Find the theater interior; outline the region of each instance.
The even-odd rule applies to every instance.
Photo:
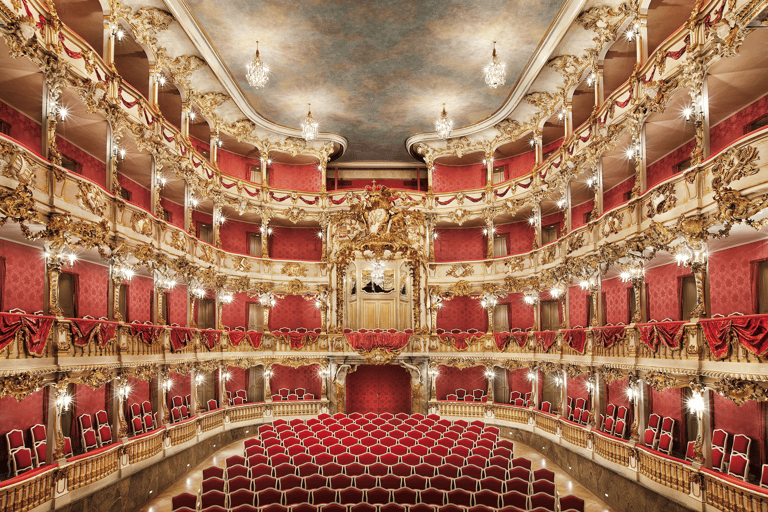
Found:
[[[0,511],[409,512],[633,512],[637,511],[768,512],[768,219],[768,0],[448,0],[347,2],[151,0],[0,0]]]

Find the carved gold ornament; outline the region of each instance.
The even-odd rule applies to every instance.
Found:
[[[303,264],[295,262],[290,262],[283,265],[281,270],[281,274],[291,277],[307,277],[308,268]]]
[[[454,265],[446,272],[446,276],[461,278],[473,275],[474,274],[474,270],[473,266],[467,263],[458,263]]]

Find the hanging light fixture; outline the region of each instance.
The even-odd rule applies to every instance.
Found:
[[[251,62],[246,65],[246,77],[249,84],[254,87],[259,88],[263,88],[268,80],[269,67],[263,63],[263,62],[260,58],[258,46],[258,41],[256,41],[257,47],[254,57]]]
[[[490,88],[494,89],[505,84],[506,76],[505,63],[501,62],[497,54],[495,44],[495,40],[493,49],[492,58],[486,66],[484,70],[485,74],[485,82],[488,86]]]
[[[307,116],[301,125],[302,129],[303,137],[306,141],[311,141],[317,138],[319,126],[319,123],[312,117],[311,110],[311,104],[308,104],[308,112]]]
[[[376,286],[382,287],[384,283],[385,277],[385,266],[379,259],[373,262],[371,269],[371,280]]]
[[[439,118],[435,120],[435,129],[439,137],[445,139],[449,138],[452,132],[453,122],[452,120],[448,118],[444,102],[442,112]]]

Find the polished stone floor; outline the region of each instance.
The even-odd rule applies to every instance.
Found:
[[[157,497],[153,499],[136,511],[139,512],[169,512],[171,508],[171,500],[173,496],[185,492],[197,494],[201,486],[203,469],[210,466],[224,467],[226,458],[235,455],[242,455],[244,450],[244,441],[238,441],[222,448],[196,467],[191,467],[186,476],[165,489],[158,491],[153,489],[153,494],[157,493]],[[616,512],[616,509],[609,507],[600,498],[569,476],[568,471],[573,473],[577,468],[566,470],[554,464],[541,453],[519,442],[515,442],[514,457],[527,457],[533,462],[532,469],[535,470],[544,467],[554,471],[556,475],[556,486],[558,494],[562,496],[573,494],[585,499],[585,512]]]

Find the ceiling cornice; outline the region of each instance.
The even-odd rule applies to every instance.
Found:
[[[556,48],[586,4],[588,0],[566,0],[551,25],[545,36],[532,56],[503,105],[489,117],[479,122],[452,130],[451,138],[458,138],[464,136],[469,136],[492,127],[510,116],[523,99]],[[421,142],[433,141],[442,139],[434,132],[423,132],[412,135],[405,140],[405,146],[409,153],[413,155],[412,147]]]
[[[276,123],[267,119],[257,112],[246,98],[244,92],[200,25],[194,14],[185,0],[163,0],[168,9],[186,33],[210,68],[221,83],[234,102],[244,115],[259,127],[279,135],[303,139],[301,130]],[[343,135],[327,132],[319,132],[316,142],[331,142],[339,145],[340,149],[336,157],[343,155],[348,146],[348,141]]]

